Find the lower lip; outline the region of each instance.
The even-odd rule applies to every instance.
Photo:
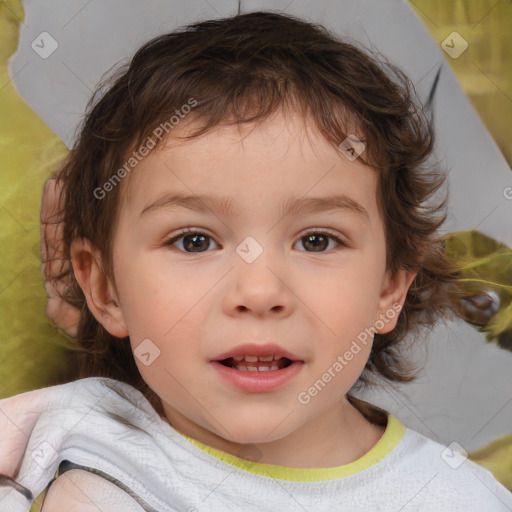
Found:
[[[252,393],[259,393],[272,391],[283,385],[299,373],[304,363],[296,361],[287,367],[279,370],[267,371],[241,371],[228,367],[217,361],[212,361],[212,364],[224,379],[241,390]]]

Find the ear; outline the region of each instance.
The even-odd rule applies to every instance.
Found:
[[[112,281],[105,274],[103,270],[101,252],[86,239],[77,239],[71,243],[71,257],[74,274],[86,298],[87,304],[90,310],[99,323],[111,334],[116,337],[121,338],[128,336],[129,332]]]
[[[406,299],[407,293],[412,282],[416,276],[418,272],[410,272],[400,268],[393,276],[390,272],[386,272],[381,291],[378,310],[379,316],[376,320],[376,331],[380,334],[385,334],[393,330],[397,324],[398,318]]]

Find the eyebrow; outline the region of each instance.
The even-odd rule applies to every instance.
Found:
[[[205,213],[214,210],[229,216],[235,215],[239,212],[235,208],[231,197],[225,197],[206,195],[189,195],[176,193],[174,194],[167,194],[146,205],[142,211],[140,217],[149,212],[162,209],[171,210],[179,207]],[[283,204],[280,213],[281,216],[290,215],[296,215],[326,211],[345,210],[356,214],[364,218],[364,220],[369,220],[369,215],[367,211],[360,203],[345,195],[332,195],[334,196],[320,197],[291,198]]]

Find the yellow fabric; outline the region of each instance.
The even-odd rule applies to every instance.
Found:
[[[446,56],[447,61],[456,75],[463,90],[470,100],[493,137],[508,163],[512,166],[512,79],[512,32],[511,28],[512,12],[512,2],[495,0],[409,0],[409,3],[422,20],[436,42],[440,45],[451,32],[456,31],[468,42],[468,49],[456,59]]]
[[[51,173],[58,158],[66,154],[68,150],[62,142],[31,109],[19,95],[8,73],[7,66],[9,56],[16,52],[18,41],[19,26],[24,16],[19,0],[4,0],[0,5],[0,248],[0,399],[33,389],[48,386],[65,363],[63,359],[65,337],[59,334],[46,315],[46,295],[40,270],[39,230],[39,213],[43,183]],[[31,73],[29,63],[20,73]]]
[[[348,464],[330,468],[294,468],[255,462],[240,458],[209,446],[181,433],[180,434],[195,445],[211,455],[227,463],[249,472],[276,479],[306,482],[310,482],[337,479],[358,473],[372,466],[391,452],[399,443],[405,432],[405,426],[396,418],[388,412],[388,421],[385,432],[377,443],[365,454],[360,458]]]

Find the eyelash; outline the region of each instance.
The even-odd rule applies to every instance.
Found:
[[[204,235],[209,238],[214,239],[203,231],[191,228],[185,228],[175,235],[163,241],[163,246],[171,246],[177,241],[187,235]],[[322,230],[318,228],[310,228],[300,236],[299,240],[309,235],[314,234],[325,235],[329,238],[333,239],[338,245],[343,247],[347,247],[347,244],[341,240],[338,236],[327,230]],[[177,249],[183,252],[189,254],[199,254],[201,251],[198,252],[198,253],[183,251],[181,249]],[[301,251],[304,252],[308,252],[315,253],[315,251]],[[319,251],[320,253],[329,251]],[[210,252],[208,251],[202,251],[203,252]],[[337,249],[338,247],[334,248]]]

